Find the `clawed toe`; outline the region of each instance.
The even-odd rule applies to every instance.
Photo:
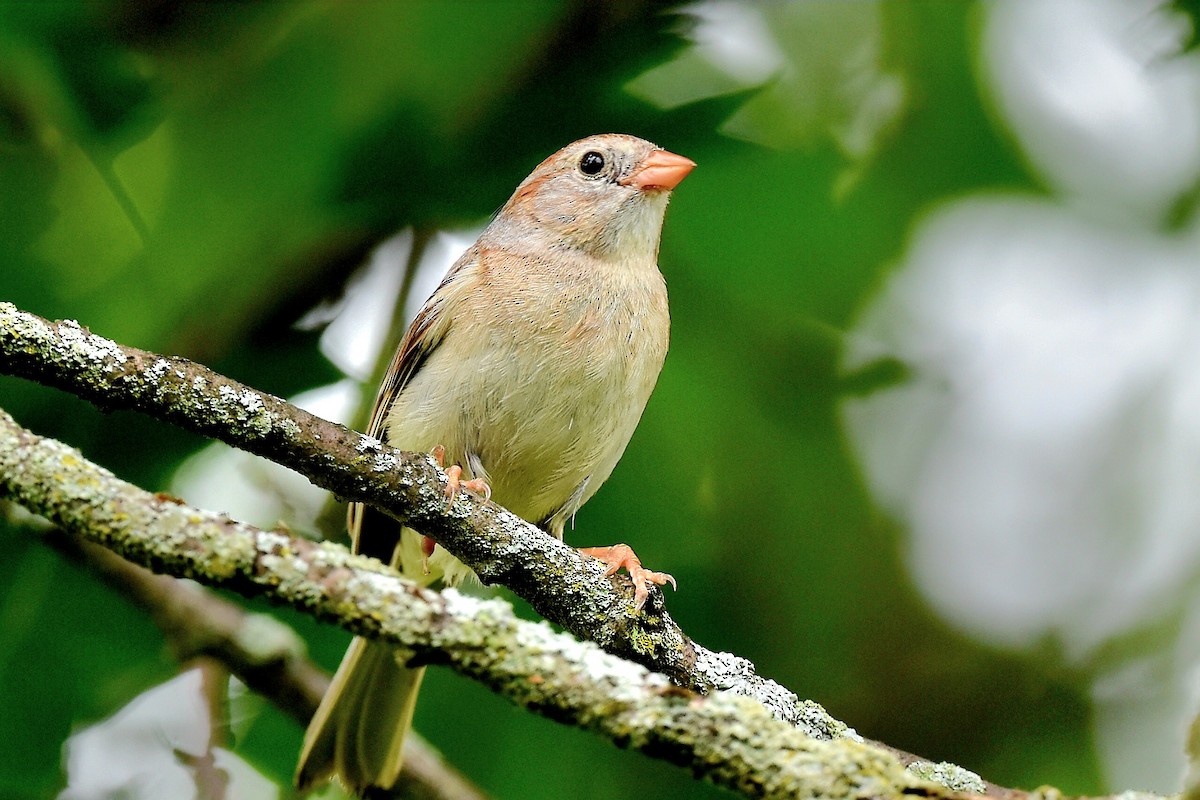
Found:
[[[473,479],[461,482],[461,487],[487,500],[491,500],[491,487],[484,479]]]
[[[652,571],[643,567],[640,560],[628,545],[620,544],[607,547],[580,548],[580,552],[603,561],[607,566],[605,574],[611,576],[624,567],[635,587],[635,608],[641,610],[649,598],[649,584],[661,586],[670,583],[673,589],[677,589],[677,584],[673,576],[667,573]]]
[[[445,448],[439,444],[431,450],[431,454],[437,462],[438,466],[444,469],[447,480],[444,492],[450,502],[454,501],[460,489],[464,489],[487,500],[491,499],[491,486],[483,479],[479,478],[466,480],[462,480],[463,471],[461,466],[455,465],[445,466]]]

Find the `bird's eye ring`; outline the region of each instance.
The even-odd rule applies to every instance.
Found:
[[[604,156],[600,153],[596,151],[588,151],[581,156],[579,163],[579,170],[585,175],[590,177],[598,175],[604,168],[606,164]]]

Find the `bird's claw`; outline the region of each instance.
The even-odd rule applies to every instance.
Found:
[[[643,567],[640,560],[629,546],[623,543],[607,547],[580,548],[581,553],[597,558],[606,564],[605,576],[611,576],[624,567],[634,585],[635,591],[635,608],[641,611],[649,597],[649,584],[662,586],[668,583],[677,591],[677,583],[673,576],[667,573],[653,571]]]
[[[491,487],[486,481],[480,478],[476,479],[462,480],[463,469],[457,465],[445,466],[445,448],[441,445],[437,445],[431,450],[431,454],[439,466],[445,470],[447,481],[444,491],[450,502],[454,501],[460,489],[464,489],[487,500],[491,499]]]

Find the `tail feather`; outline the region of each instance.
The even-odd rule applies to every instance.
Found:
[[[307,730],[295,778],[297,786],[302,790],[329,776],[337,775],[350,791],[360,795],[372,789],[390,789],[396,782],[402,767],[402,745],[411,721],[424,668],[410,669],[399,663],[395,648],[358,637],[354,639]]]

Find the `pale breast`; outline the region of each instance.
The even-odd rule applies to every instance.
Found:
[[[456,309],[447,335],[393,405],[388,421],[390,443],[405,449],[429,449],[440,443],[468,471],[482,465],[496,501],[528,520],[540,523],[557,512],[573,513],[608,477],[629,441],[657,379],[667,349],[669,325],[665,286],[655,266],[580,263],[487,273]]]

